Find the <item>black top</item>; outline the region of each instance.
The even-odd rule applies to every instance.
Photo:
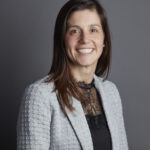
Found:
[[[88,123],[92,138],[94,150],[112,150],[112,146],[110,132],[107,123],[104,111],[102,105],[101,98],[98,91],[97,90],[94,85],[94,78],[91,83],[88,84],[84,82],[78,82],[78,87],[80,87],[82,89],[83,93],[87,98],[86,102],[82,103],[83,109],[85,113],[85,115],[87,122]]]
[[[106,118],[103,110],[102,113],[102,114],[94,116],[92,115],[86,115],[86,117],[90,130],[92,137],[93,142],[94,150],[112,150],[111,139],[109,130],[106,120]],[[99,96],[99,101],[101,101],[100,97]]]

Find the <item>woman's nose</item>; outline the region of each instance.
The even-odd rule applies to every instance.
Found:
[[[89,34],[84,32],[82,32],[80,36],[79,42],[83,44],[85,44],[89,42]]]

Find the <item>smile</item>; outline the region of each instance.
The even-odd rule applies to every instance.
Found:
[[[93,48],[88,49],[88,48],[84,49],[77,49],[78,52],[84,54],[88,54],[92,52],[93,50]]]

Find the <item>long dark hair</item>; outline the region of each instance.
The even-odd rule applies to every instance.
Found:
[[[103,51],[101,57],[99,58],[95,72],[96,75],[99,76],[104,77],[103,80],[107,79],[109,74],[111,57],[111,42],[110,33],[107,20],[106,14],[104,9],[101,5],[97,0],[70,0],[62,7],[57,17],[55,26],[54,35],[53,59],[52,66],[49,73],[47,74],[49,75],[45,82],[49,82],[53,81],[55,86],[54,87],[53,91],[58,91],[58,94],[61,101],[63,111],[66,116],[65,106],[66,107],[71,111],[75,109],[72,105],[71,97],[73,96],[77,98],[80,101],[84,101],[85,99],[83,95],[80,92],[76,85],[76,83],[74,77],[73,77],[69,68],[69,63],[66,50],[65,47],[65,41],[64,43],[65,36],[67,29],[67,22],[71,14],[76,11],[81,10],[88,9],[93,10],[95,9],[99,15],[104,33],[104,42],[105,48],[104,46]]]

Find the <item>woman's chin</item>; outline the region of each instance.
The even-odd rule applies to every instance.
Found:
[[[88,61],[87,62],[83,61],[85,62],[79,62],[80,67],[91,67],[89,66],[93,67],[94,63],[92,63]]]

